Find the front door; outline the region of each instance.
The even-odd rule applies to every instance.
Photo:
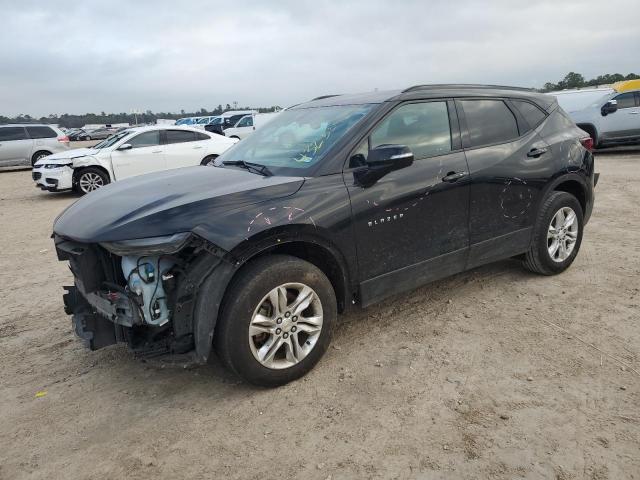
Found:
[[[468,169],[465,156],[460,147],[459,130],[453,102],[440,100],[401,104],[392,111],[371,131],[351,157],[349,167],[343,174],[350,195],[357,246],[359,275],[361,283],[361,302],[366,305],[389,295],[464,269],[469,240],[468,223],[469,196]],[[370,185],[362,186],[358,181],[358,172],[366,168],[366,159],[370,150],[381,145],[406,145],[412,150],[415,159],[412,165],[389,173]]]
[[[166,169],[166,161],[164,153],[164,147],[160,144],[160,130],[153,130],[140,133],[130,139],[125,141],[124,144],[129,144],[132,148],[125,150],[116,150],[111,153],[112,164],[116,180],[120,180],[124,178]]]
[[[605,141],[610,140],[621,140],[640,136],[640,106],[638,106],[638,95],[633,92],[626,92],[616,96],[611,100],[616,100],[617,104],[617,111],[600,118],[601,139]]]

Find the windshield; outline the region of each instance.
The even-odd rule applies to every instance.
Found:
[[[134,132],[131,130],[124,130],[122,131],[110,136],[101,142],[100,142],[91,148],[100,149],[107,148],[113,145],[127,135]]]
[[[299,175],[299,170],[308,168],[316,164],[328,150],[332,146],[352,127],[370,111],[373,104],[319,107],[289,110],[285,111],[220,156],[217,165],[222,162],[245,161],[267,166],[276,173],[286,174]]]

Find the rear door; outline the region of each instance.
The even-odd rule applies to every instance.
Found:
[[[24,127],[20,126],[8,126],[4,127],[0,127],[0,165],[11,165],[30,164],[33,150],[33,140],[29,138]]]
[[[462,138],[471,177],[470,200],[470,242],[469,267],[520,253],[528,247],[535,218],[535,210],[541,190],[554,170],[554,163],[550,156],[548,145],[536,132],[536,127],[545,121],[547,114],[531,102],[520,100],[511,101],[502,98],[457,99],[456,104],[460,115],[463,132]],[[525,111],[528,117],[533,125],[529,125],[524,118]]]
[[[163,132],[165,139],[165,155],[168,169],[190,166],[199,165],[206,155],[206,142],[211,139],[207,134],[188,130],[168,129]]]
[[[45,126],[27,126],[26,129],[29,136],[33,141],[33,151],[43,150],[47,150],[53,153],[60,149],[61,144],[57,140],[58,135],[51,127]]]
[[[601,140],[620,140],[637,137],[640,137],[640,107],[638,103],[638,94],[634,92],[626,92],[611,98],[617,101],[617,111],[600,118]]]
[[[468,211],[469,203],[468,168],[461,146],[454,102],[443,100],[403,103],[393,110],[376,126],[352,154],[343,176],[350,195],[357,245],[362,304],[366,305],[386,296],[461,270],[465,266],[468,243]],[[372,185],[362,186],[357,180],[359,172],[366,168],[366,159],[371,149],[384,144],[406,145],[413,151],[415,159],[412,165],[386,174]]]
[[[164,153],[164,148],[161,144],[160,130],[152,130],[139,133],[123,143],[130,144],[133,148],[126,150],[116,150],[111,153],[111,157],[113,169],[116,180],[152,172],[166,169],[166,161]]]

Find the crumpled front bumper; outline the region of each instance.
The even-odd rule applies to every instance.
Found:
[[[32,169],[32,177],[35,182],[37,187],[43,190],[52,191],[68,190],[73,188],[73,169],[68,166],[63,166],[59,168],[49,169],[41,167]]]

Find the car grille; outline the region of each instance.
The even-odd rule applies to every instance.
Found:
[[[41,178],[42,174],[41,172],[32,172],[32,176],[33,180],[39,180]]]

